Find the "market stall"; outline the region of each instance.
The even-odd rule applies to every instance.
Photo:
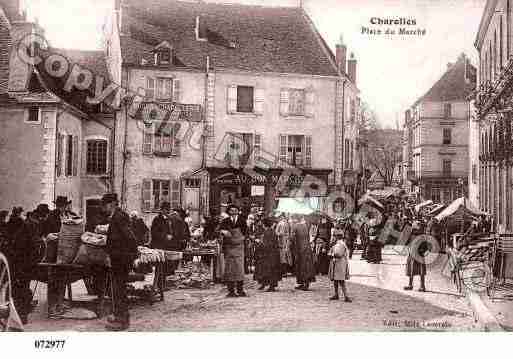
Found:
[[[46,239],[45,259],[36,266],[32,278],[37,282],[47,283],[47,293],[48,309],[54,302],[55,298],[52,297],[52,287],[55,282],[67,288],[68,298],[71,303],[77,305],[73,300],[71,283],[83,280],[89,293],[98,299],[80,302],[87,307],[93,306],[92,310],[100,317],[103,313],[104,298],[109,296],[111,279],[110,266],[110,260],[104,249],[106,242],[106,235],[109,225],[96,227],[95,233],[85,232],[81,219],[75,219],[64,221],[60,233],[50,234]],[[180,261],[183,254],[178,252],[160,250],[139,246],[138,255],[133,265],[134,272],[129,275],[129,282],[146,281],[144,268],[150,268],[150,272],[154,273],[153,283],[145,285],[142,290],[138,289],[128,293],[134,295],[144,295],[158,293],[163,301],[163,293],[165,286],[164,268],[166,263]]]

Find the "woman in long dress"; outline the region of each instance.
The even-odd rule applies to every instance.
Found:
[[[276,233],[278,241],[280,252],[280,260],[282,268],[282,272],[284,275],[289,272],[290,272],[293,264],[292,255],[290,245],[290,226],[286,217],[283,213],[280,217],[280,220],[276,226]]]
[[[269,286],[267,292],[274,292],[282,278],[282,272],[280,258],[280,251],[277,239],[273,227],[272,219],[265,218],[263,221],[264,231],[261,242],[259,239],[256,248],[256,265],[254,278],[260,285],[260,290],[264,290],[266,286]]]
[[[346,283],[344,282],[350,278],[349,269],[349,250],[344,240],[344,232],[338,229],[333,232],[333,240],[334,246],[330,249],[329,254],[331,259],[330,263],[328,276],[331,281],[333,281],[334,287],[334,295],[329,300],[339,300],[339,287],[341,287],[345,302],[352,302],[347,293]]]

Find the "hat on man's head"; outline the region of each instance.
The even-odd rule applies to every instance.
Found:
[[[39,204],[34,212],[37,215],[41,216],[45,216],[49,214],[50,212],[49,206],[46,204]]]
[[[23,208],[21,207],[13,207],[12,212],[12,214],[16,216],[17,215],[21,215],[23,212]]]
[[[114,202],[118,202],[118,197],[117,193],[108,193],[104,195],[103,195],[102,199],[102,203],[104,204],[108,204]]]
[[[71,204],[72,202],[70,199],[68,202],[68,198],[65,196],[57,196],[56,201],[55,199],[54,203],[57,207],[64,206]]]
[[[163,210],[171,210],[171,206],[170,202],[164,201],[161,204],[160,209]]]
[[[7,217],[9,213],[9,212],[5,210],[1,210],[3,211],[0,211],[0,217]]]
[[[227,213],[233,208],[238,209],[236,210],[240,210],[239,207],[233,204],[229,204],[227,207],[226,211]]]

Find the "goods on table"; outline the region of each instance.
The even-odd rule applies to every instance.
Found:
[[[84,232],[84,223],[82,219],[67,219],[62,222],[61,230],[59,234],[58,246],[57,253],[57,264],[68,264],[72,262],[75,258],[78,250],[81,244],[81,237]]]
[[[74,264],[85,265],[89,265],[110,266],[110,260],[108,255],[105,251],[103,247],[99,246],[95,246],[90,244],[83,243],[79,248],[76,257],[73,262]]]
[[[191,262],[186,264],[185,264],[179,269],[177,269],[173,275],[167,277],[167,284],[168,284],[179,289],[193,288],[204,289],[208,288],[211,284],[211,278],[210,271],[209,267],[200,262]]]
[[[95,228],[95,233],[100,234],[106,235],[108,231],[109,227],[109,225],[107,224],[105,225],[97,225]]]
[[[107,239],[106,235],[88,232],[85,232],[81,237],[82,242],[86,244],[89,244],[95,246],[105,246],[106,244]]]
[[[138,248],[139,254],[138,258],[134,262],[134,266],[136,267],[142,264],[154,263],[159,262],[165,262],[166,258],[165,251],[157,249],[152,249],[147,247],[139,246]]]

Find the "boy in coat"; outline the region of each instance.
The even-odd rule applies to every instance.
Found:
[[[344,297],[345,302],[351,302],[351,300],[348,296],[345,281],[349,279],[349,250],[344,240],[344,232],[340,230],[333,231],[332,243],[334,243],[333,247],[330,250],[329,255],[331,258],[328,276],[330,280],[334,282],[334,295],[329,300],[339,300],[339,286],[341,287]]]
[[[280,251],[279,244],[273,229],[273,223],[271,219],[266,218],[262,221],[264,229],[263,238],[261,242],[257,244],[256,257],[257,255],[257,264],[255,272],[255,278],[260,284],[260,290],[264,290],[266,286],[269,286],[267,292],[274,292],[282,278],[282,270],[280,258]]]

